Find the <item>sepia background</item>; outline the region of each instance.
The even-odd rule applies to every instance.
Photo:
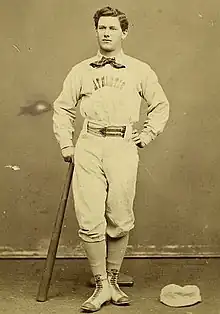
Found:
[[[98,0],[9,0],[0,2],[0,70],[0,168],[0,256],[42,257],[46,254],[68,166],[63,161],[52,131],[52,110],[39,114],[36,110],[36,105],[42,103],[48,106],[55,100],[61,90],[64,78],[73,65],[95,54],[97,49],[92,16],[98,8],[110,4],[126,12],[130,22],[130,33],[126,40],[124,47],[125,52],[150,64],[157,74],[170,102],[171,108],[170,118],[165,131],[145,149],[140,151],[140,163],[138,175],[137,192],[134,207],[136,219],[136,228],[132,231],[127,256],[220,256],[220,149],[218,136],[220,131],[219,87],[220,63],[219,59],[220,51],[219,5],[218,0],[203,1],[199,0],[157,0],[151,1],[113,0],[109,2]],[[70,196],[64,222],[58,256],[83,256],[77,232],[78,227],[75,217],[72,196]],[[141,128],[147,110],[143,102],[138,128]],[[82,124],[82,120],[78,113],[76,125],[76,140]],[[11,166],[18,166],[17,170]]]

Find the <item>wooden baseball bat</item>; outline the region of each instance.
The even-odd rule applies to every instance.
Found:
[[[59,205],[53,230],[48,251],[42,276],[40,283],[36,300],[40,302],[45,302],[47,299],[48,292],[52,275],[53,270],[57,252],[58,245],[62,228],[63,221],[67,203],[69,193],[72,180],[73,172],[74,168],[74,164],[71,162],[69,165],[67,174],[61,198]]]

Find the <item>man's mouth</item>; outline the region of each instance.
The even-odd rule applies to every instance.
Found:
[[[110,43],[112,41],[109,39],[103,39],[102,42],[106,43]]]

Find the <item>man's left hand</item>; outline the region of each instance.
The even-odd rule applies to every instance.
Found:
[[[142,140],[141,142],[140,136],[136,129],[135,128],[132,132],[132,138],[136,145],[140,148],[146,147],[145,146],[145,144]]]

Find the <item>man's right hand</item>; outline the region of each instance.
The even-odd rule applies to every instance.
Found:
[[[75,148],[71,146],[72,147],[66,147],[61,150],[63,158],[65,162],[69,162],[70,163],[74,161],[74,156]]]

